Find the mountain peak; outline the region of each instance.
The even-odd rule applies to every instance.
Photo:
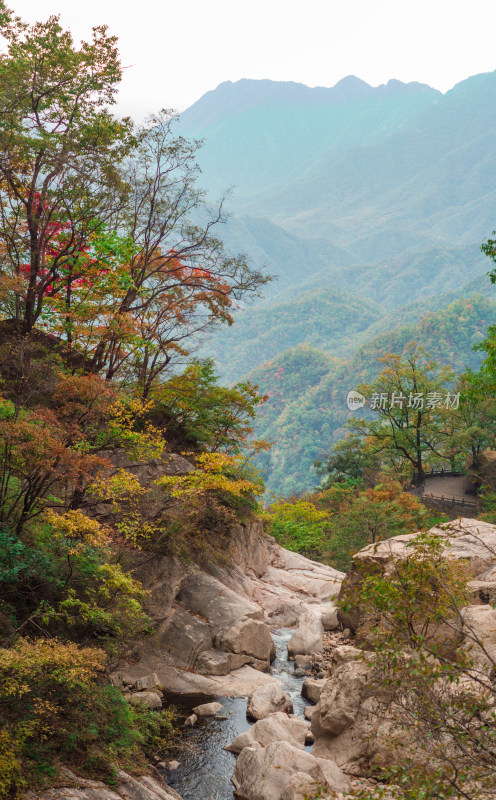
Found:
[[[337,82],[332,89],[332,93],[333,99],[346,100],[354,100],[369,96],[374,90],[372,86],[356,76],[352,75],[348,75]]]

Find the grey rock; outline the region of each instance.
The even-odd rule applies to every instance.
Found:
[[[318,702],[320,698],[321,692],[326,682],[326,679],[318,679],[308,678],[303,682],[301,693],[303,697],[309,700],[314,703]]]
[[[302,790],[312,788],[316,782],[327,792],[348,790],[350,784],[347,778],[336,765],[322,766],[320,761],[311,754],[292,746],[286,742],[275,742],[265,747],[245,747],[238,757],[232,780],[237,792],[247,800],[282,800],[286,791],[292,790],[292,777],[299,773],[304,776]]]
[[[197,715],[193,713],[184,721],[184,723],[183,727],[187,728],[188,727],[194,727],[194,726],[198,720],[198,719]]]
[[[321,615],[318,611],[308,607],[303,613],[299,619],[297,629],[291,638],[288,643],[288,655],[292,655],[314,653],[321,653],[323,648],[323,627]]]
[[[361,657],[364,651],[351,645],[339,645],[332,650],[332,660],[335,665],[338,666]]]
[[[233,671],[238,669],[254,660],[248,655],[241,653],[232,653],[213,649],[201,652],[198,656],[195,662],[195,669],[203,675],[211,675],[224,676]]]
[[[185,669],[192,669],[198,657],[199,653],[212,648],[212,634],[209,623],[181,608],[173,610],[168,620],[158,627],[155,646],[161,654],[165,656],[166,662]]]
[[[221,703],[215,702],[209,702],[211,703],[202,704],[193,708],[193,713],[200,717],[204,717],[215,716],[223,707]]]
[[[181,800],[180,796],[172,787],[164,785],[150,776],[144,776],[137,778],[132,777],[120,769],[116,774],[117,782],[115,788],[111,789],[106,785],[99,781],[81,778],[66,768],[60,770],[70,785],[66,787],[60,786],[37,793],[30,791],[25,792],[26,800]]]
[[[338,612],[336,607],[330,605],[329,607],[322,611],[322,622],[324,630],[328,631],[333,630],[337,630],[339,626]]]
[[[308,723],[300,718],[290,717],[282,712],[278,712],[256,722],[246,731],[237,736],[225,749],[238,755],[246,747],[260,746],[265,747],[275,741],[285,741],[302,750],[305,744],[305,739],[308,733]]]
[[[313,660],[311,655],[307,654],[296,654],[294,657],[294,661],[295,669],[301,668],[306,671],[311,669],[313,665]]]
[[[148,691],[141,691],[143,692],[134,693],[129,696],[128,701],[132,706],[143,706],[152,709],[157,709],[162,707],[162,699],[156,692]]]
[[[287,713],[292,713],[293,707],[290,697],[284,693],[278,684],[274,682],[258,689],[249,696],[247,707],[247,715],[249,719],[259,720],[264,718],[275,712],[281,711]]]
[[[255,619],[241,619],[227,629],[219,633],[215,638],[215,646],[219,649],[239,654],[251,656],[250,661],[255,668],[264,669],[269,666],[274,647],[273,641],[269,630],[265,623]]]
[[[137,691],[150,690],[156,691],[159,687],[159,682],[158,677],[156,673],[152,673],[151,675],[144,676],[136,681],[133,688]]]

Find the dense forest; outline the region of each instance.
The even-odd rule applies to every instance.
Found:
[[[0,19],[7,46],[0,60],[0,369],[2,378],[0,404],[0,797],[53,784],[64,764],[112,782],[120,765],[140,773],[149,756],[173,737],[173,716],[166,706],[160,713],[128,702],[107,676],[121,654],[151,630],[143,589],[134,571],[145,553],[172,553],[187,559],[193,551],[216,552],[230,524],[251,509],[261,488],[244,455],[258,398],[249,384],[232,390],[219,387],[209,364],[185,363],[198,334],[217,321],[230,321],[230,309],[242,296],[261,290],[266,276],[226,252],[214,232],[223,215],[218,209],[201,228],[190,217],[203,201],[196,184],[195,144],[171,135],[171,118],[163,112],[140,126],[111,112],[122,70],[116,41],[103,26],[94,28],[92,39],[77,48],[55,16],[29,27],[2,6]],[[172,446],[188,456],[186,473],[164,472],[159,485],[146,486],[119,464],[167,458]]]
[[[78,47],[57,16],[29,26],[0,3],[0,27],[6,46],[0,55],[0,798],[12,799],[64,785],[68,772],[116,787],[122,770],[147,776],[181,736],[176,714],[158,685],[157,705],[149,706],[134,683],[115,679],[116,665],[138,665],[140,649],[155,641],[157,613],[143,579],[165,560],[172,571],[158,588],[180,618],[172,636],[201,652],[215,679],[245,667],[260,679],[276,654],[269,626],[274,607],[264,616],[261,575],[275,573],[284,613],[306,580],[318,586],[313,597],[322,642],[324,613],[334,621],[345,670],[354,670],[362,653],[350,643],[360,626],[339,615],[370,614],[372,621],[362,642],[372,651],[373,686],[414,718],[415,736],[437,746],[432,759],[406,760],[398,744],[388,765],[375,765],[369,780],[347,796],[485,800],[494,792],[494,657],[474,689],[474,659],[446,635],[441,643],[431,634],[461,621],[469,601],[467,569],[444,555],[445,510],[428,507],[410,484],[413,474],[419,485],[433,466],[465,474],[479,495],[481,524],[496,522],[496,480],[488,465],[496,448],[496,241],[488,237],[494,223],[493,74],[472,78],[445,95],[422,85],[394,81],[376,89],[349,78],[329,91],[268,84],[261,104],[257,86],[226,84],[177,119],[164,110],[139,123],[115,113],[116,92],[123,73],[117,42],[103,25]],[[422,532],[389,577],[379,571],[356,581],[356,551],[396,536]],[[243,173],[238,214],[229,224],[222,199],[216,206],[211,197],[232,169],[245,168],[262,140],[267,144],[258,169]],[[234,530],[242,537],[239,549],[259,548],[247,572],[257,587],[256,601],[245,593],[248,576],[229,560]],[[221,596],[231,627],[207,635],[207,606]],[[192,608],[185,606],[184,575],[210,587]],[[347,395],[357,389],[367,401],[359,412],[349,413]],[[265,658],[248,653],[243,631],[249,630],[256,649],[265,636]],[[277,288],[271,282],[274,260],[288,267]],[[290,113],[297,96],[307,114],[304,126]],[[246,137],[260,119],[273,133]],[[456,172],[451,203],[444,182],[448,171]],[[426,684],[439,705],[421,706]],[[477,181],[478,203],[465,202],[465,194]],[[217,579],[223,567],[240,593]],[[237,251],[253,237],[252,260]],[[368,662],[351,688],[367,683]],[[195,679],[201,677],[196,659],[186,666]],[[422,144],[407,157],[414,132]],[[203,152],[196,135],[210,133]],[[454,170],[465,150],[467,169]],[[476,147],[482,125],[487,147]],[[219,652],[231,668],[219,670]]]

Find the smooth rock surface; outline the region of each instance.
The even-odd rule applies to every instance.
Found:
[[[246,747],[260,746],[265,747],[275,741],[285,741],[297,748],[304,749],[306,736],[308,732],[308,722],[296,717],[290,717],[282,712],[278,712],[256,722],[246,731],[237,736],[225,749],[238,755]]]
[[[205,717],[216,716],[220,710],[221,711],[223,707],[221,703],[215,702],[203,704],[197,706],[193,708],[193,713],[200,717]]]
[[[276,712],[292,713],[293,707],[290,697],[284,693],[278,683],[274,682],[258,689],[249,696],[247,706],[247,718],[255,720],[260,720]]]
[[[238,696],[249,693],[267,681],[254,679],[244,670],[264,672],[275,655],[269,629],[296,625],[306,611],[321,623],[325,616],[332,621],[333,608],[332,600],[339,592],[343,573],[285,550],[264,532],[262,522],[254,519],[246,524],[233,526],[226,552],[225,563],[185,564],[172,557],[144,558],[142,569],[138,564],[136,574],[148,594],[147,609],[153,620],[156,632],[135,643],[132,661],[120,663],[112,677],[118,686],[125,679],[139,680],[153,673],[158,675],[162,689],[170,693]],[[192,466],[178,461],[164,465],[145,465],[140,478],[153,477],[157,471],[188,470]],[[309,652],[320,648],[319,636],[311,644]]]
[[[304,698],[309,700],[314,703],[319,703],[321,693],[323,688],[326,683],[326,679],[319,679],[307,678],[303,683],[301,693]]]
[[[135,778],[120,770],[117,774],[117,786],[113,789],[99,781],[80,778],[66,768],[62,771],[67,775],[69,786],[50,789],[39,793],[28,791],[23,795],[28,800],[181,800],[180,796],[173,788],[160,783],[152,777],[146,776]]]
[[[317,781],[324,791],[346,791],[350,785],[349,780],[335,764],[325,764],[311,754],[292,746],[286,742],[275,742],[265,747],[245,747],[238,757],[232,780],[235,787],[241,796],[247,800],[281,800],[286,790],[291,791],[295,788],[290,782],[293,776],[299,773],[306,776],[307,787],[311,792]],[[301,786],[299,790],[303,791],[305,787]]]
[[[318,611],[308,607],[299,618],[298,627],[288,643],[288,656],[294,656],[297,654],[321,653],[323,649],[323,635],[324,629],[322,621],[322,616]]]
[[[462,631],[464,638],[463,650],[468,653],[474,663],[474,667],[489,675],[493,672],[496,662],[496,610],[488,605],[480,605],[476,606],[469,606],[462,610]]]
[[[152,664],[145,665],[147,673],[152,665],[156,669],[160,687],[164,694],[179,695],[185,698],[192,697],[240,697],[247,696],[262,686],[276,683],[275,678],[248,665],[233,671],[224,676],[203,675],[181,670],[171,666],[160,666],[158,659],[151,658]],[[143,664],[139,663],[135,665],[129,665],[120,672],[125,680],[129,679],[132,684],[142,672]]]

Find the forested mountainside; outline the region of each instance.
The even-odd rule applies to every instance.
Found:
[[[273,394],[260,413],[257,432],[278,443],[264,459],[264,474],[270,490],[284,493],[311,488],[316,478],[311,464],[341,434],[347,411],[341,398],[341,380],[349,390],[360,376],[357,366],[367,359],[368,378],[377,372],[377,354],[400,351],[411,337],[457,370],[479,362],[470,349],[494,318],[493,305],[474,295],[495,296],[486,278],[487,262],[479,247],[491,233],[496,216],[495,72],[470,77],[444,95],[422,84],[393,81],[376,88],[350,76],[331,89],[313,89],[297,84],[247,80],[222,84],[182,114],[181,131],[205,139],[199,158],[205,185],[218,194],[229,185],[235,188],[227,203],[233,213],[222,235],[229,249],[246,251],[254,260],[263,260],[275,278],[259,301],[237,309],[234,326],[211,335],[199,354],[213,357],[223,380],[233,382],[249,377],[259,383],[262,392],[272,389],[274,365],[295,371],[283,408],[275,407]],[[330,365],[317,383],[312,377],[315,348],[319,351],[318,363]],[[462,330],[469,324],[470,332],[457,347],[457,327]],[[431,314],[440,326],[439,336],[429,333]]]
[[[223,84],[182,114],[181,133],[206,140],[199,159],[204,183],[214,197],[231,185],[236,188],[230,203],[242,224],[245,216],[267,219],[294,237],[302,239],[307,252],[295,279],[314,272],[314,261],[324,245],[347,250],[355,263],[374,262],[410,251],[417,252],[440,245],[479,243],[490,231],[494,221],[496,148],[494,104],[496,92],[496,72],[466,79],[444,95],[423,85],[394,82],[375,88],[349,77],[332,89],[317,90],[297,85],[264,81],[245,81]],[[286,263],[268,263],[284,276]],[[246,235],[258,235],[251,220]],[[340,267],[340,255],[334,262]]]
[[[255,423],[257,435],[275,443],[272,450],[259,456],[258,464],[264,476],[268,490],[285,496],[311,489],[320,480],[313,466],[315,460],[325,458],[335,442],[347,434],[343,426],[350,415],[346,403],[347,394],[361,383],[373,380],[381,370],[380,358],[386,353],[402,353],[408,341],[414,341],[441,363],[453,367],[458,373],[467,367],[477,369],[483,358],[471,348],[483,338],[487,327],[496,321],[496,303],[492,300],[476,294],[456,301],[436,312],[427,312],[415,323],[395,326],[392,330],[375,335],[362,345],[349,358],[336,358],[308,345],[303,345],[284,351],[251,373],[248,378],[259,385],[261,393],[269,398],[259,410]]]

